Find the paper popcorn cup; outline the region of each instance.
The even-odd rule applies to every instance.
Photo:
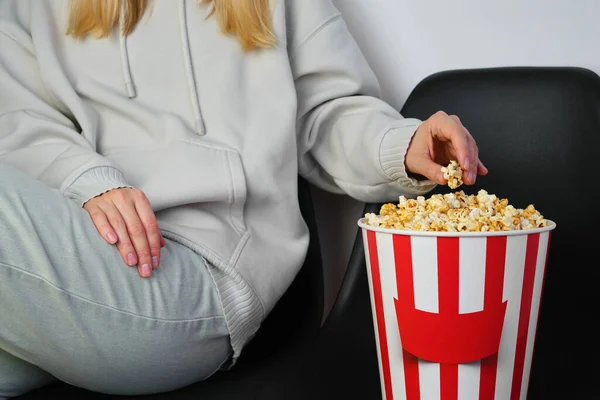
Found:
[[[383,400],[426,400],[447,399],[483,400],[526,399],[535,336],[551,231],[557,226],[551,220],[545,228],[502,232],[423,232],[387,229],[370,226],[362,219],[357,223],[362,229],[372,306]]]

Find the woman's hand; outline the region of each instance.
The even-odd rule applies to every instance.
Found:
[[[130,266],[137,265],[139,274],[143,277],[149,277],[154,269],[158,268],[160,261],[160,249],[164,246],[165,242],[158,227],[155,215],[148,200],[143,192],[137,189],[123,188],[109,191],[86,202],[83,208],[89,213],[98,231],[109,244],[116,244],[126,264]]]
[[[444,111],[439,111],[421,124],[413,137],[405,158],[405,164],[408,172],[421,175],[439,184],[445,185],[447,183],[441,171],[442,166],[447,166],[451,160],[457,160],[463,170],[463,183],[470,185],[474,184],[478,175],[486,175],[488,170],[479,159],[479,152],[475,141],[469,132],[462,124],[459,118],[453,115],[449,116]]]

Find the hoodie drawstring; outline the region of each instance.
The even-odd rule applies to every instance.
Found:
[[[187,23],[186,0],[180,0],[179,3],[180,31],[184,62],[184,66],[188,80],[188,84],[190,92],[190,98],[194,115],[198,135],[206,135],[206,130],[205,123],[201,111],[196,85],[196,81],[191,56],[190,46]]]
[[[192,62],[187,23],[187,13],[186,8],[187,4],[186,0],[179,0],[179,7],[180,33],[184,62],[184,66],[187,77],[190,95],[190,99],[194,116],[196,130],[199,135],[206,135],[206,126],[201,111],[196,85],[196,81]],[[122,73],[128,98],[136,98],[136,93],[135,86],[133,82],[127,46],[127,38],[124,31],[126,17],[125,13],[126,9],[125,1],[121,1],[121,14],[119,22],[120,28],[119,42]]]
[[[126,10],[125,1],[121,1],[121,9],[119,21],[119,35],[120,53],[122,72],[124,82],[128,98],[132,98],[136,97],[136,92],[132,77],[129,59],[125,31],[124,33],[126,14],[125,16]]]

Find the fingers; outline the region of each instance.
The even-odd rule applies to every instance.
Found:
[[[160,250],[163,245],[163,240],[153,211],[149,202],[143,192],[138,190],[139,191],[134,191],[134,205],[137,213],[143,226],[149,247],[150,251],[152,268],[154,269],[158,268],[160,261]]]
[[[109,244],[113,244],[117,243],[118,238],[106,215],[98,205],[94,203],[90,203],[88,206],[86,203],[86,209],[90,215],[93,222],[95,226],[100,234]]]
[[[441,171],[442,164],[446,165],[450,160],[458,160],[463,172],[463,183],[470,185],[475,184],[478,175],[486,175],[489,171],[479,159],[479,149],[474,139],[470,133],[462,124],[459,118],[454,115],[448,115],[444,112],[440,111],[429,118],[418,127],[408,148],[405,157],[405,164],[407,172],[423,175],[432,181],[443,185],[447,184]]]
[[[463,170],[463,181],[467,184],[471,185],[476,182],[477,176],[480,171],[487,171],[479,159],[479,151],[475,141],[471,134],[462,124],[459,118],[453,114],[449,116],[443,112],[438,112],[435,116],[438,128],[433,130],[433,134],[442,140],[450,141],[453,150],[451,153],[455,154]]]
[[[112,190],[88,201],[83,208],[89,212],[93,222],[99,232],[108,243],[116,245],[125,263],[130,266],[137,266],[139,274],[144,277],[150,276],[153,270],[159,267],[161,249],[166,243],[160,232],[155,215],[150,203],[143,192],[137,189],[124,188]]]
[[[481,175],[486,176],[489,171],[485,165],[480,161],[479,161],[477,169],[478,174]]]
[[[136,251],[130,239],[126,224],[120,212],[113,203],[103,202],[98,204],[107,217],[108,221],[115,231],[118,238],[117,245],[118,250],[126,264],[130,266],[135,266],[138,262],[138,258],[136,254]]]
[[[477,171],[479,164],[478,149],[474,140],[468,131],[464,130],[467,132],[468,137],[469,149],[469,155],[470,165],[466,166],[463,166],[463,179],[465,183],[471,185],[475,183],[477,176]]]
[[[441,185],[446,185],[447,181],[444,177],[443,173],[441,170],[442,166],[438,164],[429,158],[423,157],[419,163],[420,170],[423,171],[420,173],[428,179]]]
[[[448,116],[444,111],[438,111],[432,118],[432,128],[431,130],[434,137],[442,141],[451,143],[459,163],[464,170],[470,170],[472,153],[469,141],[470,135],[462,125],[457,116]]]
[[[138,260],[138,272],[143,277],[149,277],[152,272],[152,257],[150,247],[145,228],[138,214],[133,200],[130,197],[126,196],[116,200],[115,205],[124,219],[128,234],[136,253]]]

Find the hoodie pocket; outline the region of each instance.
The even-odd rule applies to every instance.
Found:
[[[105,154],[124,174],[128,183],[144,192],[151,204],[161,227],[183,236],[206,248],[224,260],[228,260],[235,252],[237,246],[246,232],[244,213],[247,191],[243,166],[239,153],[232,149],[216,145],[186,140],[176,140],[163,146],[140,149],[122,149]]]

